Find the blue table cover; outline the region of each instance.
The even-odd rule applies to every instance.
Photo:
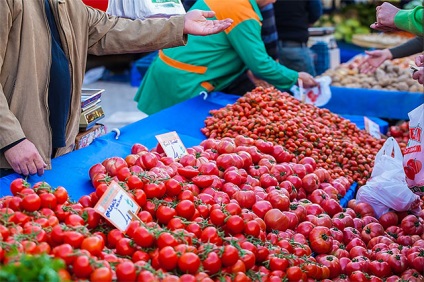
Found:
[[[354,44],[348,43],[344,41],[337,41],[337,45],[340,50],[340,62],[343,63],[347,62],[357,55],[360,54],[364,53],[364,51],[369,49],[371,48],[365,48],[358,46]]]
[[[209,95],[208,99],[204,101],[203,96],[196,97],[152,115],[146,118],[121,128],[119,139],[115,139],[116,134],[112,132],[95,139],[90,146],[80,149],[59,157],[52,160],[53,169],[45,171],[44,175],[40,177],[36,175],[28,177],[27,181],[33,185],[40,181],[45,181],[53,187],[64,186],[67,190],[72,199],[77,200],[82,196],[91,193],[94,189],[91,184],[88,173],[91,166],[106,159],[106,158],[116,156],[125,157],[130,154],[131,146],[135,143],[141,143],[150,149],[157,145],[157,141],[155,135],[166,133],[172,131],[176,131],[186,147],[191,147],[199,144],[206,137],[199,131],[204,125],[204,120],[208,115],[210,110],[220,108],[226,104],[226,99],[232,97],[233,102],[238,98],[237,96],[221,94]],[[10,183],[21,175],[14,173],[7,176],[0,178],[0,196],[10,195]],[[217,96],[225,96],[229,96],[222,100]],[[218,101],[214,102],[212,98],[216,96]]]
[[[385,90],[372,90],[359,88],[331,87],[332,96],[329,102],[324,107],[337,114],[355,115],[384,118],[389,119],[398,119],[409,120],[407,113],[424,103],[424,94],[416,92],[389,91]]]

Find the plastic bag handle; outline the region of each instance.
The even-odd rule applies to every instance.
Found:
[[[385,142],[383,146],[378,152],[376,156],[376,159],[380,158],[382,155],[386,155],[392,157],[392,152],[394,152],[394,154],[393,158],[396,159],[403,161],[403,156],[399,145],[396,140],[392,137],[389,137]]]

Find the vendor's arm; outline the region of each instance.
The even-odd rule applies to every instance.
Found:
[[[214,12],[208,11],[193,10],[184,15],[171,16],[170,18],[163,18],[135,19],[135,20],[111,16],[99,10],[86,6],[89,20],[89,53],[96,55],[148,52],[168,48],[184,45],[187,39],[187,34],[200,35],[207,35],[220,32],[230,26],[232,22],[232,19],[214,20],[208,20],[206,19],[214,16]]]
[[[367,55],[362,61],[359,66],[360,73],[371,73],[375,71],[384,61],[409,56],[423,51],[423,38],[418,36],[396,47],[389,49],[385,48],[387,49],[368,51],[364,51]]]
[[[228,37],[233,47],[248,68],[252,71],[254,75],[270,83],[280,89],[289,89],[298,81],[299,73],[286,67],[273,60],[267,53],[263,42],[261,38],[260,29],[260,23],[253,19],[240,23],[229,32]],[[311,83],[316,83],[312,78],[303,74],[304,84],[305,87],[309,87]]]
[[[411,10],[399,10],[396,14],[394,18],[394,23],[397,28],[410,32],[417,35],[423,35],[423,15],[424,11],[423,6],[418,6]]]
[[[423,35],[423,6],[418,6],[411,10],[402,10],[390,3],[385,2],[381,5],[376,7],[376,17],[377,21],[371,25],[371,28],[381,31],[386,32],[401,30],[407,31],[413,33],[417,35]]]
[[[419,53],[424,51],[424,40],[422,36],[418,36],[414,38],[413,38],[402,44],[398,46],[389,49],[393,59],[406,57],[415,54]]]

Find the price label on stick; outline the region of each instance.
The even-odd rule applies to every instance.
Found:
[[[365,130],[372,136],[377,139],[379,139],[381,138],[380,129],[379,125],[368,118],[366,117],[364,117]]]
[[[133,219],[135,214],[137,214],[140,209],[138,205],[120,185],[114,181],[112,181],[108,188],[102,196],[97,203],[94,208],[97,212],[105,218],[117,228],[123,232],[126,231],[130,223]]]
[[[183,156],[188,154],[186,149],[177,133],[174,131],[172,132],[171,132],[155,136],[165,153],[168,157],[172,157],[174,159],[178,159],[182,157]]]

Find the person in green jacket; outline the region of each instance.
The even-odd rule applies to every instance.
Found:
[[[401,30],[407,31],[416,35],[423,35],[423,6],[418,6],[413,9],[409,10],[402,10],[391,4],[385,1],[382,5],[376,7],[376,14],[377,22],[372,24],[371,28],[381,31],[386,32]]]
[[[312,76],[304,72],[297,72],[279,64],[268,55],[261,37],[261,24],[262,16],[260,12],[261,7],[275,2],[275,0],[234,0],[230,1],[214,0],[197,0],[192,9],[211,10],[216,13],[216,19],[231,18],[234,22],[228,29],[221,33],[207,37],[189,36],[187,46],[166,49],[159,51],[159,55],[150,65],[136,94],[134,100],[138,102],[138,108],[147,114],[152,114],[161,110],[205,92],[218,91],[234,94],[245,94],[226,91],[230,86],[233,90],[235,85],[248,69],[256,76],[266,81],[281,90],[288,90],[301,79],[304,87],[310,87],[318,85]],[[252,83],[245,79],[239,83]],[[251,89],[255,88],[253,82]]]

